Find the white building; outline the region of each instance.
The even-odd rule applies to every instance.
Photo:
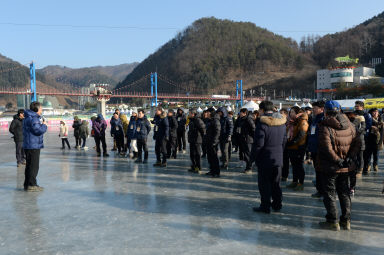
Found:
[[[332,93],[335,92],[336,86],[341,83],[345,83],[347,86],[352,86],[359,85],[363,84],[369,80],[376,77],[374,68],[363,67],[359,67],[355,68],[352,67],[348,68],[343,68],[327,69],[317,70],[317,89],[316,91],[318,99],[327,98],[331,98]]]

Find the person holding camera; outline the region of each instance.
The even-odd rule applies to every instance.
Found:
[[[37,181],[36,178],[38,174],[39,168],[40,150],[44,148],[43,139],[43,135],[47,130],[47,126],[45,120],[41,118],[42,112],[42,105],[38,102],[32,102],[30,105],[30,110],[26,110],[24,113],[23,128],[23,146],[26,156],[25,180],[24,185],[24,190],[30,192],[42,191],[44,189],[37,185]]]

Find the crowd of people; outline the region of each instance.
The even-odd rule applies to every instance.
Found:
[[[356,194],[356,179],[373,171],[378,172],[378,154],[383,146],[384,121],[378,109],[371,109],[367,112],[362,101],[356,101],[354,111],[342,111],[337,101],[315,101],[312,107],[302,108],[294,106],[289,109],[278,109],[269,101],[262,101],[257,112],[242,108],[235,119],[233,112],[221,107],[217,110],[210,108],[200,114],[196,109],[189,110],[188,115],[181,109],[166,111],[160,107],[156,108],[154,120],[148,121],[144,109],[132,114],[129,119],[117,109],[110,120],[110,134],[113,138],[113,150],[121,157],[128,157],[136,163],[148,164],[148,138],[152,130],[156,157],[155,167],[167,167],[167,160],[178,158],[178,153],[185,153],[188,140],[191,165],[189,172],[202,173],[201,158],[207,158],[209,167],[208,176],[219,178],[222,170],[228,170],[232,153],[237,153],[245,174],[252,173],[253,165],[257,166],[258,178],[258,186],[261,198],[260,206],[253,208],[255,212],[266,213],[282,210],[282,199],[281,182],[288,182],[289,170],[292,169],[292,181],[285,186],[301,193],[304,189],[305,179],[304,164],[313,164],[316,173],[313,182],[317,191],[311,196],[315,198],[322,198],[327,212],[326,221],[319,224],[323,228],[335,230],[350,229],[351,209],[351,195]],[[19,110],[11,124],[9,130],[13,135],[16,147],[16,157],[18,166],[26,165],[24,189],[28,191],[40,191],[44,189],[37,185],[36,178],[38,172],[40,150],[43,146],[43,135],[47,129],[45,122],[41,117],[41,103],[33,102],[28,110]],[[94,138],[97,156],[108,157],[106,139],[107,123],[101,113],[91,119],[91,133],[88,128],[88,121],[74,117],[73,126],[76,148],[87,150],[86,143],[89,136]],[[65,122],[61,120],[59,136],[62,140],[62,149],[71,148],[68,139],[68,128]],[[337,219],[336,193],[339,199],[341,208],[341,218]]]

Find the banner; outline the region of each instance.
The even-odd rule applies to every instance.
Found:
[[[384,98],[373,98],[371,99],[366,99],[364,102],[365,108],[368,109],[376,108],[380,109],[384,108]]]

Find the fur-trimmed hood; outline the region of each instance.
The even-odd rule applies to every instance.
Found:
[[[269,126],[276,126],[285,125],[285,124],[287,120],[285,116],[279,113],[274,113],[270,116],[267,116],[267,115],[260,117],[260,122],[265,124]]]
[[[355,115],[355,120],[359,121],[358,122],[358,123],[365,122],[365,117],[362,115],[357,115],[356,117]]]

